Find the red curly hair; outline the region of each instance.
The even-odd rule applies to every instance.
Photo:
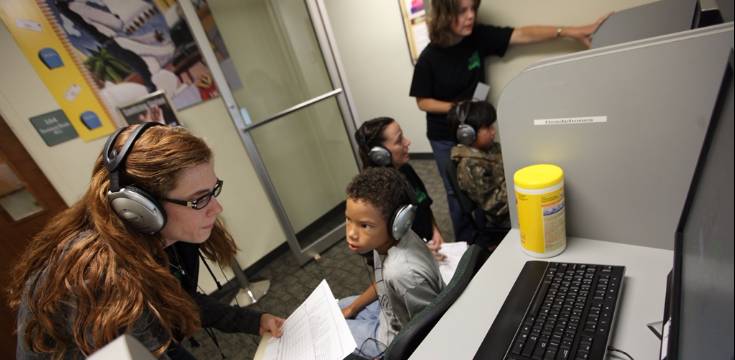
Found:
[[[22,302],[28,306],[28,317],[22,328],[25,345],[32,352],[49,354],[55,359],[61,359],[69,352],[79,351],[87,356],[132,328],[145,315],[151,315],[163,331],[164,344],[153,352],[160,357],[173,340],[175,335],[189,336],[200,328],[199,308],[168,269],[168,259],[164,250],[164,242],[159,235],[146,235],[131,230],[113,212],[106,197],[110,185],[109,176],[101,154],[96,161],[88,190],[79,201],[50,221],[42,231],[35,236],[13,270],[11,283],[8,290],[10,307],[17,310]],[[183,128],[155,126],[146,130],[136,142],[125,163],[124,184],[137,184],[153,195],[162,196],[173,189],[181,171],[212,160],[212,152],[202,139],[195,137]],[[221,221],[217,221],[210,238],[200,246],[205,256],[222,264],[230,264],[237,249]],[[122,133],[115,145],[118,150],[135,127],[131,126]],[[59,314],[65,314],[64,325],[58,324]]]

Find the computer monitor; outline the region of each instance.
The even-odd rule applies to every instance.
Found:
[[[671,305],[670,319],[665,326],[669,330],[662,346],[662,357],[668,360],[687,359],[733,359],[733,244],[734,240],[733,225],[734,184],[733,167],[734,160],[733,93],[733,57],[731,49],[729,63],[726,67],[718,96],[676,233],[674,258],[673,281],[669,300]]]

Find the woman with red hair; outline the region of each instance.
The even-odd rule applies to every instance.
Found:
[[[215,176],[212,151],[203,141],[182,128],[147,123],[123,128],[111,136],[95,164],[89,188],[79,201],[53,219],[32,241],[15,268],[9,292],[10,306],[18,310],[18,358],[46,358],[61,359],[86,357],[122,334],[132,335],[158,357],[176,359],[194,358],[181,346],[180,341],[203,327],[212,327],[227,332],[266,333],[280,336],[283,319],[253,310],[222,304],[206,295],[197,292],[199,253],[221,264],[230,264],[238,248],[218,217],[223,209],[217,199],[224,183]]]

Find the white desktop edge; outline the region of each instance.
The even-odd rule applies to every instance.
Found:
[[[537,260],[624,265],[626,269],[622,296],[610,345],[627,352],[637,359],[653,359],[658,357],[660,341],[646,327],[647,323],[662,320],[667,275],[673,265],[673,251],[581,238],[569,238],[566,250],[558,256],[547,259],[535,259],[522,252],[520,245],[520,233],[513,228],[476,275],[465,291],[440,320],[409,359],[472,359],[495,318],[526,261]]]

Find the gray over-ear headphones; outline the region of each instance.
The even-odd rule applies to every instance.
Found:
[[[416,196],[413,189],[406,181],[402,179],[404,182],[404,186],[410,203],[398,207],[394,212],[389,221],[389,228],[393,239],[398,240],[402,238],[412,226],[418,207],[416,203]]]
[[[388,166],[392,164],[392,157],[390,151],[380,144],[375,146],[371,147],[368,153],[368,157],[373,164],[377,166]]]
[[[108,138],[105,144],[103,154],[105,166],[109,172],[110,188],[107,194],[107,198],[113,211],[125,222],[136,230],[148,234],[158,233],[164,226],[167,220],[165,211],[159,202],[146,191],[131,184],[121,187],[120,180],[120,173],[124,171],[124,163],[135,142],[145,130],[153,126],[163,125],[155,122],[145,122],[132,131],[118,154],[114,147],[116,140],[125,128],[121,128]]]
[[[466,123],[466,119],[468,115],[469,109],[471,105],[471,101],[463,101],[454,106],[455,115],[458,119],[459,123],[458,127],[456,131],[456,136],[458,143],[468,146],[473,144],[475,142],[477,134],[476,130],[473,126]]]

